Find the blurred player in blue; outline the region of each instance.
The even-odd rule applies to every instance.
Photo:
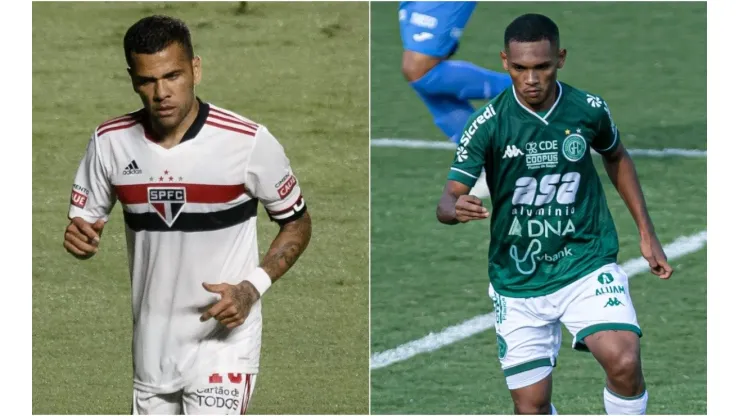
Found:
[[[476,6],[476,2],[439,2],[405,1],[400,3],[399,10],[400,31],[404,49],[402,64],[402,71],[409,84],[417,93],[428,108],[436,124],[451,141],[458,143],[463,129],[468,119],[475,111],[469,100],[489,100],[511,85],[511,79],[508,74],[495,72],[464,61],[449,59],[457,50],[463,30]],[[471,193],[480,197],[487,197],[488,193],[483,174]]]

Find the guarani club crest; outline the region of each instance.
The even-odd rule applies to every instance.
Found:
[[[585,138],[580,134],[582,129],[578,129],[576,133],[571,134],[570,130],[566,130],[565,132],[567,136],[564,140],[562,146],[562,155],[568,160],[572,162],[576,162],[582,159],[587,150],[587,144]]]

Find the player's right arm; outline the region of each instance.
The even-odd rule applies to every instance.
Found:
[[[72,190],[68,215],[70,222],[65,230],[63,247],[71,254],[80,259],[86,259],[92,257],[97,251],[102,231],[115,202],[115,195],[101,157],[99,144],[96,134],[93,134],[78,168]]]
[[[441,223],[452,225],[459,223],[488,218],[489,214],[479,198],[468,194],[480,176],[485,163],[485,155],[489,140],[490,132],[488,123],[493,122],[479,114],[475,114],[470,118],[463,131],[460,142],[456,150],[455,157],[448,175],[448,180],[446,184],[436,210],[437,218]]]
[[[479,198],[469,194],[471,187],[465,184],[452,180],[448,180],[437,207],[437,218],[442,223],[452,225],[459,223],[465,223],[471,220],[483,219],[488,218],[489,214]]]

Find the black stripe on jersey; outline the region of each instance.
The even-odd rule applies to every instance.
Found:
[[[226,210],[204,213],[197,213],[181,212],[171,227],[168,227],[164,221],[156,212],[140,213],[132,213],[124,211],[124,219],[127,226],[132,230],[136,232],[143,231],[151,231],[168,232],[172,231],[187,232],[194,232],[213,231],[226,228],[243,223],[257,215],[258,199],[252,199],[241,204]]]
[[[138,165],[134,159],[131,163],[131,165],[132,165],[134,169],[139,169]]]

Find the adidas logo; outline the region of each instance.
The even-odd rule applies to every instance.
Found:
[[[123,170],[123,175],[130,175],[141,174],[142,172],[135,160],[132,160],[128,166]]]
[[[524,153],[514,145],[507,145],[505,152],[505,153],[502,158],[503,159],[508,158],[512,158],[524,155]]]

